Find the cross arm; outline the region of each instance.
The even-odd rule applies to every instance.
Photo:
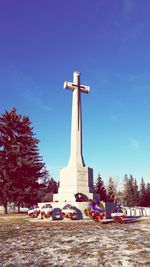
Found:
[[[69,82],[65,81],[64,84],[64,89],[67,89],[74,90],[76,86],[71,82]]]
[[[64,89],[68,89],[73,90],[78,87],[79,87],[81,92],[85,93],[89,93],[90,91],[90,87],[88,86],[83,85],[79,85],[79,86],[71,82],[69,82],[65,81],[64,84]]]
[[[89,86],[81,85],[80,84],[80,88],[81,92],[85,93],[89,93],[90,91],[90,87]]]

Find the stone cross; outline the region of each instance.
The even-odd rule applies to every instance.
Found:
[[[77,167],[85,166],[85,165],[82,153],[82,119],[81,100],[81,94],[79,93],[87,93],[90,91],[90,87],[89,86],[81,85],[80,82],[80,73],[76,71],[76,72],[73,73],[73,83],[71,82],[66,82],[64,83],[64,87],[65,89],[69,89],[73,91],[72,104],[72,116],[71,135],[71,150],[69,162],[69,165],[73,166],[74,165]]]
[[[65,202],[69,203],[69,202],[73,203],[78,208],[84,210],[88,202],[86,202],[79,207],[78,203],[75,200],[75,195],[80,192],[84,195],[86,199],[95,199],[99,199],[99,195],[96,196],[94,192],[93,177],[93,169],[89,167],[85,166],[85,165],[82,153],[82,117],[81,106],[82,108],[81,101],[81,93],[88,93],[91,89],[87,86],[80,84],[80,72],[73,72],[73,82],[64,82],[64,88],[72,90],[72,112],[71,135],[71,148],[69,161],[67,165],[60,170],[60,185],[58,190],[58,194],[54,194],[54,201],[58,201],[61,208],[63,207]]]

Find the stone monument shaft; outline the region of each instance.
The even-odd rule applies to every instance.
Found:
[[[72,111],[71,134],[71,148],[69,161],[66,167],[62,168],[60,171],[60,185],[58,190],[58,194],[54,194],[54,201],[58,201],[61,203],[66,202],[70,202],[75,203],[75,194],[80,193],[84,194],[87,199],[93,199],[94,186],[93,185],[93,169],[85,166],[83,157],[82,152],[82,122],[81,99],[81,93],[88,93],[91,89],[87,86],[80,84],[80,72],[73,72],[73,82],[64,82],[64,88],[72,90]]]
[[[71,166],[75,165],[79,167],[81,166],[85,166],[85,165],[82,153],[82,119],[81,100],[81,92],[86,93],[87,93],[91,90],[90,89],[88,86],[82,85],[80,83],[80,73],[78,72],[74,72],[73,75],[73,83],[71,82],[66,82],[64,83],[64,87],[65,89],[69,89],[73,91],[72,102],[72,115],[71,134],[71,147],[69,163]]]

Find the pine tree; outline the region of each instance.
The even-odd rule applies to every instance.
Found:
[[[99,174],[96,181],[95,188],[95,192],[99,194],[100,195],[100,199],[101,201],[105,201],[106,203],[107,199],[107,195],[105,186],[101,176],[99,175],[101,174]]]
[[[150,207],[150,183],[147,183],[146,187],[145,198],[145,205],[146,207]]]
[[[144,207],[146,204],[146,185],[144,181],[144,178],[142,177],[140,185],[139,201],[139,205]]]
[[[130,187],[129,180],[127,174],[124,176],[124,186],[123,197],[123,201],[124,205],[127,205],[128,207],[128,200],[129,198],[128,194],[129,190],[129,185]]]
[[[138,206],[139,204],[139,194],[137,182],[136,177],[133,181],[133,194],[134,206]]]
[[[37,146],[40,141],[34,137],[32,130],[31,123],[28,117],[21,115],[16,113],[16,109],[14,107],[10,112],[6,111],[1,115],[0,120],[0,190],[1,200],[5,208],[5,212],[7,212],[7,202],[11,201],[15,202],[19,206],[23,202],[27,202],[27,203],[36,201],[38,185],[38,179],[44,175],[42,169],[44,165],[40,156],[39,155],[39,151]]]
[[[54,180],[55,179],[51,177],[51,178],[48,184],[47,192],[50,193],[58,193],[58,183]]]
[[[43,170],[44,174],[43,176],[39,181],[38,196],[38,202],[44,202],[42,201],[44,197],[48,192],[48,185],[51,178],[49,172],[44,165]]]
[[[116,202],[116,187],[112,177],[111,178],[110,176],[109,181],[107,192],[107,201],[112,202]]]
[[[138,188],[137,184],[136,179],[135,180],[131,174],[129,178],[125,174],[124,183],[125,181],[124,186],[124,195],[123,200],[124,198],[124,204],[127,206],[132,207],[137,205],[139,200],[139,195]]]
[[[58,193],[58,182],[54,181],[56,180],[50,176],[49,172],[44,165],[43,171],[44,169],[44,174],[42,178],[41,180],[40,178],[39,190],[38,194],[40,199],[43,199],[44,195],[46,195],[48,193]]]

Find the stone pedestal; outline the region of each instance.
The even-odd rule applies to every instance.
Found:
[[[71,201],[75,201],[75,195],[76,193],[80,193],[84,194],[87,198],[88,199],[93,199],[93,194],[94,190],[93,185],[93,169],[88,167],[82,166],[79,167],[75,166],[74,167],[69,165],[69,166],[66,167],[60,170],[60,185],[58,193],[54,195],[54,201],[67,201],[67,202]]]

